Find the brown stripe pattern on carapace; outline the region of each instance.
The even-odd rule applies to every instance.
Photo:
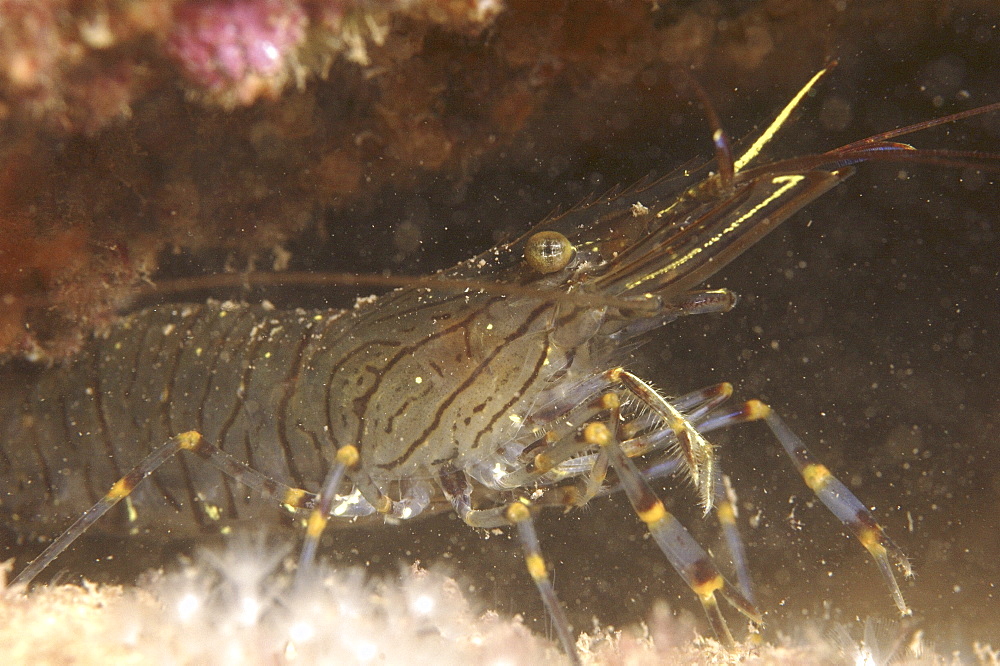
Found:
[[[340,311],[276,311],[257,306],[211,304],[171,306],[145,310],[123,318],[106,338],[95,340],[68,366],[36,371],[37,379],[3,395],[0,477],[7,491],[2,502],[4,513],[30,523],[25,532],[55,533],[99,499],[118,478],[156,447],[182,431],[197,429],[205,439],[266,475],[315,492],[340,446],[357,443],[365,470],[386,490],[399,480],[429,477],[428,470],[447,461],[464,467],[493,455],[494,442],[515,438],[518,425],[509,415],[524,412],[558,366],[549,340],[556,306],[541,300],[513,303],[498,297],[405,290],[380,299],[379,307]],[[137,489],[131,498],[138,509],[132,526],[169,526],[173,535],[190,534],[209,518],[237,519],[270,510],[271,505],[214,468],[182,457],[153,474],[154,483]]]

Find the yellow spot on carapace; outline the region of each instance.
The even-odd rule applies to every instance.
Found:
[[[828,481],[831,475],[827,467],[818,463],[813,463],[805,466],[802,471],[803,478],[808,487],[817,493]]]
[[[522,420],[520,416],[512,413],[508,417],[512,423],[517,424],[521,424]]]
[[[414,378],[414,382],[419,385],[420,383],[421,385],[423,381],[422,377],[418,376]]]
[[[223,310],[219,312],[219,317],[221,318],[227,316],[227,311]]]
[[[656,500],[655,504],[650,508],[642,511],[638,511],[639,518],[647,525],[651,525],[664,519],[668,514],[664,506],[661,501]]]
[[[265,359],[269,359],[271,356],[271,352],[269,351],[267,352],[265,352],[264,357]]]
[[[494,327],[492,323],[488,324],[487,323],[486,330],[490,331],[493,330]]]
[[[327,523],[327,518],[318,511],[313,511],[308,518],[306,531],[308,536],[314,538],[319,537],[322,533]]]
[[[541,555],[535,554],[526,556],[526,566],[533,580],[547,580],[548,574],[544,559]]]
[[[204,504],[204,509],[205,513],[210,520],[216,521],[220,520],[221,516],[221,510],[219,506],[212,504]]]
[[[195,353],[197,357],[200,357],[203,353],[203,348],[199,347],[195,349]]]
[[[726,583],[720,574],[716,574],[714,577],[702,583],[697,583],[691,586],[693,590],[699,597],[703,598],[712,597],[715,591],[722,589]]]

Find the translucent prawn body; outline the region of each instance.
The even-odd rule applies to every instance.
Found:
[[[755,400],[725,409],[733,387],[724,383],[670,399],[621,365],[629,350],[651,332],[683,316],[725,312],[737,303],[733,292],[702,289],[701,284],[794,213],[850,176],[858,162],[885,160],[996,167],[996,156],[914,148],[891,139],[925,127],[996,109],[995,105],[879,135],[829,151],[755,166],[755,159],[822,72],[803,89],[748,152],[734,160],[722,129],[715,128],[716,165],[634,185],[551,216],[523,236],[420,282],[345,310],[287,310],[219,303],[165,306],[128,315],[66,367],[37,370],[35,380],[4,398],[0,479],[8,490],[0,509],[15,529],[28,535],[63,533],[14,580],[26,584],[93,523],[117,531],[153,526],[181,535],[271,512],[296,515],[305,521],[306,542],[300,558],[300,580],[306,580],[328,521],[374,515],[396,522],[451,508],[472,528],[516,526],[529,568],[568,654],[575,659],[574,640],[548,576],[532,517],[542,507],[574,508],[614,491],[623,492],[660,549],[700,601],[718,638],[733,643],[718,598],[759,624],[745,555],[709,432],[746,421],[765,421],[809,488],[852,531],[880,568],[898,611],[909,613],[893,569],[910,576],[910,563],[869,512],[767,405]],[[736,566],[736,581],[729,582],[706,552],[656,496],[649,479],[676,471],[692,481],[703,512],[716,511]],[[122,524],[98,520],[125,497],[132,507]]]

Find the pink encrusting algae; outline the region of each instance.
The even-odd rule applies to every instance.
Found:
[[[167,50],[192,83],[207,90],[232,105],[248,104],[261,97],[276,97],[294,74],[297,51],[305,39],[308,19],[302,7],[292,0],[215,0],[211,2],[186,2],[175,9],[175,24],[168,40]]]

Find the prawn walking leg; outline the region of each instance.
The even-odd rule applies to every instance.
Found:
[[[525,502],[514,502],[505,509],[506,518],[517,527],[519,537],[524,551],[526,566],[540,594],[566,653],[574,665],[581,664],[572,637],[572,631],[549,577],[547,565],[541,553],[541,549],[529,507]]]
[[[573,664],[580,664],[573,637],[572,630],[549,577],[547,565],[541,553],[541,548],[534,526],[529,503],[523,499],[504,506],[498,506],[487,509],[472,509],[471,504],[471,487],[464,473],[451,469],[442,473],[439,479],[442,489],[451,502],[455,510],[465,523],[476,528],[489,528],[515,524],[524,551],[526,567],[537,588],[565,652]]]
[[[702,421],[696,423],[698,431],[704,433],[742,423],[761,420],[766,423],[796,467],[806,484],[829,510],[846,525],[873,557],[888,586],[895,605],[903,616],[911,614],[893,572],[893,564],[909,579],[913,576],[912,566],[904,553],[885,533],[870,510],[810,452],[801,438],[797,436],[771,408],[758,400],[749,400],[733,412],[722,414],[707,413]],[[749,581],[749,569],[743,564],[742,545],[735,527],[734,507],[726,498],[726,493],[717,490],[714,494],[718,516],[742,580]],[[650,479],[674,473],[682,465],[676,458],[645,467],[642,473],[645,479]],[[630,374],[623,371],[622,376]]]
[[[765,404],[756,401],[755,406],[761,417],[772,431],[796,466],[808,486],[831,512],[835,515],[852,531],[876,562],[889,588],[895,604],[902,615],[906,616],[912,613],[904,599],[892,569],[892,563],[901,570],[906,578],[914,576],[908,559],[899,547],[885,534],[870,510],[861,503],[854,494],[808,451],[803,441]]]
[[[308,509],[316,499],[312,493],[280,483],[245,465],[206,441],[197,431],[188,431],[175,436],[150,454],[111,487],[104,497],[84,513],[11,581],[11,586],[27,585],[91,526],[128,495],[145,479],[180,451],[193,452],[224,473],[261,494],[264,498],[274,498],[293,511]]]
[[[668,511],[623,449],[621,443],[604,423],[594,422],[585,427],[587,440],[608,451],[612,466],[618,474],[625,492],[636,513],[643,522],[672,566],[697,595],[716,634],[724,644],[731,646],[734,642],[715,596],[717,592],[738,610],[755,623],[762,624],[763,618],[754,604],[724,578],[710,557],[678,520]]]
[[[343,516],[347,506],[343,501],[335,509],[334,501],[337,496],[337,491],[345,477],[349,478],[355,490],[366,503],[366,509],[397,520],[404,520],[420,514],[429,504],[429,496],[419,483],[408,495],[399,500],[392,500],[375,482],[363,468],[359,449],[353,445],[346,445],[338,448],[334,465],[325,479],[319,496],[307,522],[306,535],[296,575],[296,584],[302,584],[310,578],[320,539],[331,516]]]
[[[336,493],[349,467],[357,462],[359,455],[355,446],[345,446],[338,450],[335,464],[329,472],[324,482],[318,499],[307,521],[306,535],[300,555],[295,581],[297,586],[302,586],[310,579],[314,566],[317,549],[323,532],[329,519]]]
[[[723,382],[670,400],[670,404],[703,436],[715,429],[755,420],[745,405],[733,413],[720,416],[714,411],[732,396],[733,388],[729,382]],[[746,549],[737,524],[737,509],[735,503],[735,495],[728,478],[716,461],[714,486],[713,507],[723,533],[727,548],[735,569],[737,581],[746,598],[755,603],[752,580]],[[643,467],[639,470],[646,480],[672,475],[683,468],[683,461],[676,456],[677,441],[673,428],[668,426],[621,442],[628,458],[635,458],[657,450],[666,449],[666,456]],[[622,423],[621,430],[634,426],[629,423]]]

